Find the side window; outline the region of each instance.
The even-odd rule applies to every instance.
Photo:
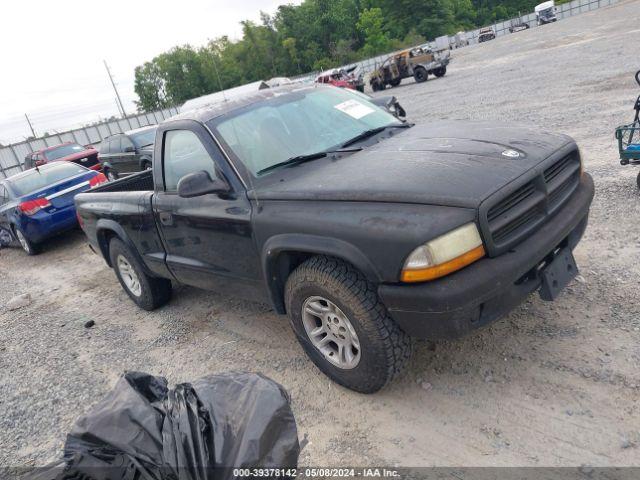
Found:
[[[208,172],[213,179],[216,175],[214,162],[197,136],[194,132],[187,130],[173,130],[165,133],[163,151],[163,168],[165,187],[165,191],[176,191],[179,180],[186,175],[192,173],[203,170]]]
[[[123,135],[123,136],[119,137],[121,138],[121,151],[124,152],[129,148],[135,148],[133,143],[128,137]]]
[[[110,140],[108,139],[104,139],[101,143],[99,149],[99,153],[102,154],[106,154],[110,153]]]
[[[116,136],[116,137],[111,138],[109,145],[110,153],[121,153],[121,143],[120,136]]]

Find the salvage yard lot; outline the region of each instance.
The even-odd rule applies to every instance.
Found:
[[[40,256],[26,257],[19,248],[0,251],[0,466],[41,465],[60,456],[65,434],[78,416],[105,394],[124,370],[140,370],[167,377],[171,383],[189,381],[211,373],[232,370],[260,371],[281,383],[291,394],[300,433],[312,442],[303,450],[300,465],[503,466],[640,465],[640,241],[639,228],[640,198],[635,185],[636,169],[618,165],[613,128],[632,119],[631,105],[639,92],[632,75],[640,66],[633,46],[640,44],[640,30],[636,23],[640,1],[632,1],[455,51],[447,76],[418,85],[407,80],[399,87],[380,94],[395,93],[412,121],[425,122],[440,119],[487,119],[527,123],[575,136],[597,188],[588,231],[575,253],[582,275],[552,304],[533,296],[506,318],[457,342],[416,342],[411,367],[385,391],[366,397],[335,385],[314,367],[297,343],[286,319],[273,313],[268,306],[186,287],[176,287],[170,304],[153,313],[139,310],[129,299],[102,260],[88,250],[81,231],[53,241]],[[29,292],[32,304],[10,312],[4,305],[11,297]],[[90,319],[96,323],[91,329],[83,327]]]

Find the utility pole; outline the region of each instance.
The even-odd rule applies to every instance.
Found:
[[[118,104],[119,103],[120,107],[119,111],[121,111],[123,116],[127,116],[126,115],[120,96],[116,86],[109,68],[105,59],[103,61],[106,69],[111,83],[115,92],[117,99]]]
[[[25,117],[28,124],[32,133],[32,135],[35,139],[36,135],[36,134],[29,118],[27,114],[25,112]]]
[[[121,110],[121,108],[117,98],[115,98],[115,103],[117,108],[120,115],[124,116],[124,114]]]

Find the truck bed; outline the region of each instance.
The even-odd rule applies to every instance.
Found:
[[[76,210],[89,241],[96,251],[100,250],[99,221],[104,224],[119,225],[141,254],[147,253],[150,248],[153,254],[163,251],[155,223],[152,207],[152,198],[154,194],[152,171],[148,170],[111,182],[101,185],[75,197]]]
[[[90,193],[113,192],[151,191],[154,190],[152,170],[147,170],[118,179],[117,181],[109,182],[92,189]]]

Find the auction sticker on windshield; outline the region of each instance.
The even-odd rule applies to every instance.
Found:
[[[357,101],[358,100],[353,100],[348,100],[339,104],[334,107],[339,110],[356,119],[359,119],[375,111],[374,109]]]

